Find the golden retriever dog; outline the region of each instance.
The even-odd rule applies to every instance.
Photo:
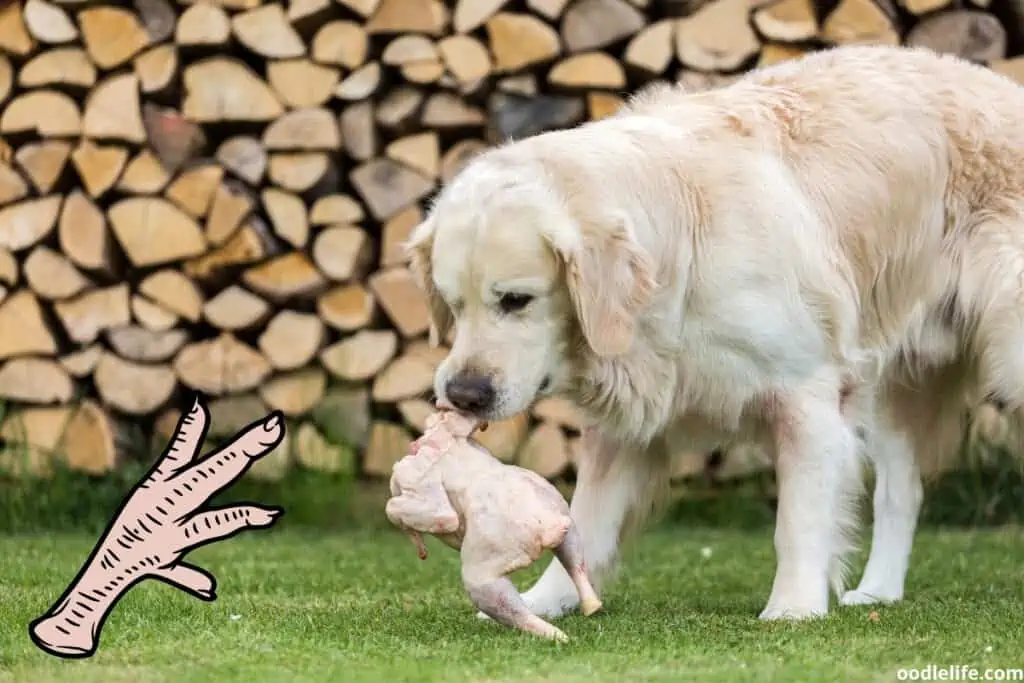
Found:
[[[489,421],[524,412],[539,397],[558,393],[573,399],[588,417],[571,511],[583,539],[587,561],[599,582],[612,570],[624,531],[644,516],[668,481],[668,443],[701,451],[740,441],[760,443],[772,453],[778,484],[775,577],[761,618],[805,618],[828,613],[831,589],[846,605],[901,599],[922,495],[920,463],[957,448],[963,403],[991,394],[1015,406],[1024,401],[1024,89],[986,68],[920,49],[859,46],[833,49],[749,73],[730,86],[695,94],[664,85],[641,93],[611,118],[498,146],[476,157],[442,190],[408,242],[410,261],[430,301],[434,341],[453,331],[452,348],[435,375],[437,397]],[[844,563],[854,536],[864,457],[876,468],[872,550],[858,588],[843,592]],[[577,592],[557,561],[523,597],[537,615],[556,617],[577,606]]]

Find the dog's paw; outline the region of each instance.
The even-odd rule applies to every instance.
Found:
[[[765,621],[797,621],[825,617],[828,611],[827,607],[800,605],[788,605],[773,603],[769,603],[759,615],[759,619]]]
[[[883,604],[895,602],[899,601],[902,597],[897,595],[889,594],[885,591],[873,591],[859,589],[846,592],[841,598],[840,603],[845,606]]]

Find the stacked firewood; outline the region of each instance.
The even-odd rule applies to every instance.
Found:
[[[840,0],[824,9],[807,0],[760,3],[749,0],[335,0],[95,0],[0,0],[0,399],[7,405],[0,433],[9,452],[21,444],[31,471],[44,472],[53,452],[77,468],[102,474],[130,456],[128,432],[162,445],[191,391],[209,396],[214,429],[229,433],[277,408],[293,420],[287,445],[260,466],[264,475],[279,476],[291,463],[382,477],[403,453],[428,414],[433,371],[445,352],[426,343],[428,308],[405,263],[400,245],[423,216],[425,202],[475,154],[496,142],[600,118],[614,112],[629,92],[655,79],[679,79],[695,88],[714,87],[749,69],[831,45],[860,42],[925,45],[987,63],[1014,76],[1024,75],[1024,61],[1008,58],[1017,32],[984,8],[945,0]],[[561,399],[548,399],[527,415],[492,425],[480,438],[500,457],[554,477],[570,474],[580,423],[574,407]],[[698,473],[706,466],[704,455],[679,453],[678,475]]]

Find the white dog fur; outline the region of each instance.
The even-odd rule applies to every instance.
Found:
[[[901,599],[922,495],[920,464],[957,450],[964,404],[991,393],[1016,406],[1024,394],[1024,88],[985,68],[918,49],[857,46],[834,49],[749,73],[731,86],[694,94],[663,85],[641,93],[612,118],[495,147],[477,157],[445,187],[409,241],[411,263],[430,299],[435,341],[455,327],[451,351],[436,373],[435,392],[444,399],[453,377],[483,377],[495,391],[492,403],[476,412],[491,421],[515,415],[543,395],[561,393],[575,401],[588,417],[571,511],[584,540],[586,558],[599,583],[613,567],[627,522],[641,520],[667,483],[667,444],[704,450],[738,441],[759,441],[773,453],[779,488],[775,543],[778,567],[762,618],[804,618],[827,613],[830,587],[848,605]],[[876,469],[872,550],[859,587],[843,594],[843,563],[856,527],[855,501],[862,488],[862,454]],[[556,561],[523,597],[536,614],[553,618],[577,606],[577,592]]]

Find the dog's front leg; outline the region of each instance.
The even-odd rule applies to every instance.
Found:
[[[767,415],[775,449],[778,490],[778,506],[774,541],[777,559],[776,575],[767,605],[759,616],[763,619],[800,619],[827,614],[830,580],[837,591],[841,590],[844,554],[851,548],[850,537],[854,520],[854,506],[860,480],[856,435],[841,413],[836,386],[834,390],[830,382],[817,382],[814,386],[778,397]]]
[[[646,451],[623,446],[593,430],[586,430],[583,435],[577,466],[577,482],[570,506],[570,513],[582,540],[584,557],[594,585],[599,588],[614,568],[621,538],[628,522],[638,522],[645,517],[658,493],[668,482],[668,460],[663,442],[660,438]],[[549,565],[536,584],[522,595],[524,601],[533,613],[545,618],[556,618],[579,606],[579,594],[573,582],[560,562],[556,558]]]

